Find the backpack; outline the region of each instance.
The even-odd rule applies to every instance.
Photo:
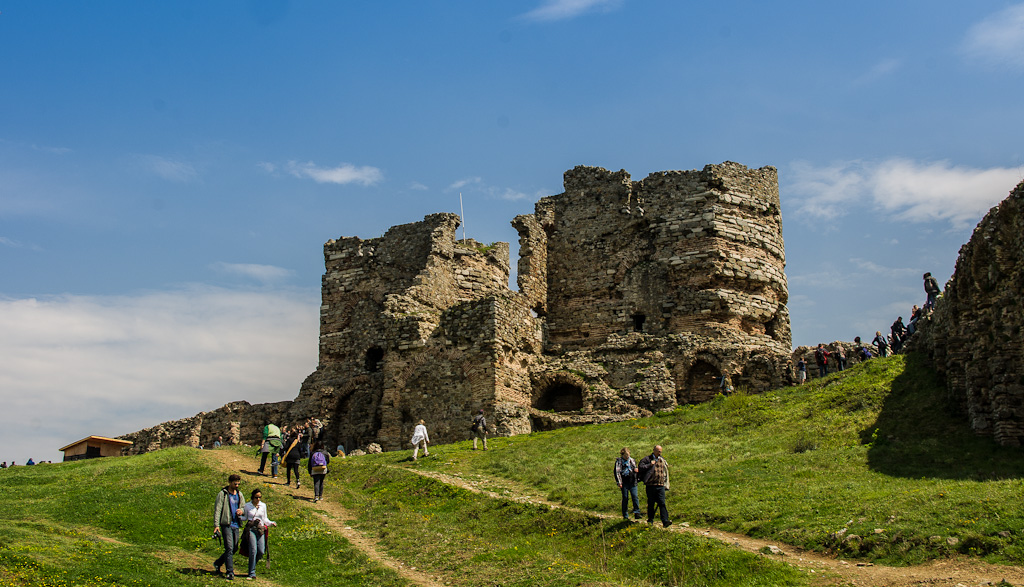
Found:
[[[323,453],[319,451],[314,452],[311,458],[313,465],[317,467],[322,466],[326,466],[327,464],[326,459]]]

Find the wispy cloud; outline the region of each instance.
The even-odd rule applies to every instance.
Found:
[[[482,184],[482,177],[469,177],[462,179],[458,180],[449,185],[447,189],[449,190],[454,190],[463,188],[469,185],[477,185]]]
[[[26,248],[33,251],[42,251],[43,249],[37,245],[33,244],[27,244],[17,240],[6,237],[0,236],[0,245],[6,246],[19,249]]]
[[[534,21],[547,22],[569,19],[594,11],[602,11],[607,12],[617,8],[622,4],[622,0],[545,0],[540,6],[524,14],[523,18]]]
[[[230,401],[244,399],[254,403],[293,399],[303,378],[315,368],[317,354],[318,302],[316,291],[250,292],[198,286],[181,290],[108,297],[63,296],[15,299],[0,297],[0,355],[6,359],[0,373],[0,424],[14,441],[5,443],[4,459],[59,458],[56,449],[66,443],[91,434],[117,435],[219,407]]]
[[[417,191],[425,191],[429,189],[426,185],[419,182],[414,181],[409,185],[409,189]]]
[[[223,262],[213,263],[212,268],[220,272],[254,279],[263,283],[273,283],[282,281],[288,278],[292,273],[290,270],[270,265],[229,263]]]
[[[343,163],[335,167],[321,167],[311,162],[301,163],[294,161],[289,161],[287,165],[287,171],[296,177],[312,179],[318,183],[330,183],[343,185],[353,183],[358,183],[366,186],[378,183],[384,178],[380,169],[370,166],[364,166],[358,167],[347,163]]]
[[[1014,69],[1024,69],[1024,3],[1010,6],[976,23],[970,27],[961,46],[961,51],[968,57],[995,66],[1002,66]]]
[[[192,164],[187,162],[162,156],[154,155],[137,155],[135,158],[143,169],[164,179],[170,181],[185,183],[191,182],[197,180],[199,176],[198,172]]]
[[[902,65],[902,61],[894,58],[886,58],[877,63],[866,72],[854,80],[853,85],[858,86],[867,85],[892,74],[899,70]]]
[[[59,155],[67,154],[72,152],[72,149],[64,147],[58,147],[42,146],[33,144],[31,149],[41,152]]]
[[[910,279],[920,274],[919,269],[915,268],[908,268],[888,267],[869,260],[858,258],[850,258],[850,263],[860,271],[878,276],[899,279]]]
[[[953,165],[949,162],[921,163],[903,159],[893,159],[876,163],[860,161],[843,162],[824,167],[817,167],[805,162],[792,163],[791,179],[785,190],[787,203],[792,203],[801,215],[818,219],[832,219],[844,214],[848,208],[866,205],[888,212],[888,217],[894,220],[916,222],[946,221],[957,229],[963,229],[978,221],[988,209],[1004,199],[1022,177],[1021,169],[998,168],[980,169]]]

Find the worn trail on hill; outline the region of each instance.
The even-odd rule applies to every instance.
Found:
[[[690,527],[677,519],[669,531],[685,532],[718,540],[726,544],[779,561],[821,576],[823,585],[842,584],[879,587],[961,587],[998,584],[1001,580],[1014,585],[1024,585],[1024,567],[995,565],[964,557],[935,561],[911,567],[895,567],[838,559],[779,542],[762,540],[709,528]],[[406,469],[420,475],[491,497],[545,505],[609,519],[617,520],[620,516],[575,508],[550,501],[506,479],[497,479],[476,475],[474,480],[432,471],[421,470],[410,464]],[[773,546],[785,554],[765,554],[760,551]]]
[[[312,484],[297,489],[284,484],[283,480],[275,481],[252,472],[256,467],[256,459],[248,459],[230,451],[210,451],[227,469],[253,481],[272,484],[279,483],[277,490],[299,499],[297,503],[319,512],[321,518],[333,531],[342,536],[358,549],[371,559],[393,570],[413,584],[425,587],[445,587],[442,581],[391,557],[378,548],[377,541],[359,532],[348,525],[347,521],[357,518],[338,504],[327,499],[313,504]]]
[[[713,539],[796,567],[820,577],[819,585],[849,585],[883,587],[965,587],[997,584],[1001,581],[1024,586],[1024,567],[995,565],[966,557],[939,560],[911,567],[893,567],[838,559],[779,542],[762,540],[709,528],[692,527],[677,519],[669,531],[685,532]],[[299,499],[301,505],[317,511],[329,526],[370,558],[394,570],[411,583],[428,587],[443,587],[443,579],[406,565],[382,551],[375,540],[348,526],[346,522],[357,517],[329,499],[313,504],[311,486],[297,489],[282,483],[277,489]],[[541,504],[610,519],[618,519],[617,515],[588,511],[552,502],[530,490],[508,480],[475,475],[472,479],[431,471],[419,470],[413,462],[403,465],[390,465],[451,485],[494,498]],[[273,484],[268,478],[251,473],[257,462],[228,451],[209,451],[228,469],[250,479]],[[765,554],[760,551],[767,547],[775,547],[785,554]]]

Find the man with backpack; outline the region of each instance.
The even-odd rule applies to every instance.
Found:
[[[323,488],[325,478],[328,471],[327,467],[330,461],[330,456],[324,447],[322,442],[318,440],[314,442],[312,449],[313,449],[307,465],[309,475],[313,478],[314,503],[322,500]]]
[[[273,424],[266,424],[263,429],[263,442],[260,449],[261,461],[258,473],[265,476],[265,468],[268,457],[271,457],[271,464],[272,478],[277,478],[279,463],[279,454],[282,448],[281,431],[279,427]]]
[[[819,374],[819,378],[825,377],[828,373],[828,368],[827,364],[830,353],[824,347],[823,343],[820,343],[816,349],[814,354]]]
[[[244,514],[243,500],[238,489],[241,481],[240,475],[233,474],[228,477],[228,484],[218,494],[215,502],[214,517],[215,528],[214,535],[222,537],[224,550],[220,557],[214,563],[215,569],[218,575],[221,571],[221,565],[225,566],[226,578],[231,581],[234,577],[233,556],[239,542],[240,531]]]
[[[628,513],[629,497],[632,497],[633,512],[635,519],[641,519],[638,497],[637,478],[638,467],[636,461],[631,458],[629,449],[624,447],[620,451],[620,457],[616,459],[613,468],[614,477],[621,492],[621,504],[623,520],[629,521]]]
[[[941,289],[936,279],[932,276],[930,272],[923,273],[924,287],[927,297],[923,310],[927,313],[933,310],[938,296],[941,291]]]
[[[478,439],[482,439],[483,445],[483,450],[487,450],[487,427],[486,420],[484,416],[484,410],[480,409],[474,419],[470,429],[473,440],[473,450],[477,450],[477,443]]]
[[[662,456],[662,447],[658,445],[653,448],[652,454],[643,458],[638,465],[638,471],[640,479],[645,485],[647,501],[647,518],[648,524],[653,524],[654,517],[656,509],[660,509],[660,516],[663,526],[667,528],[673,523],[669,520],[666,503],[666,492],[669,488],[669,478],[668,463]]]

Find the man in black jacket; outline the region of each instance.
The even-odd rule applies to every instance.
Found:
[[[663,526],[667,528],[673,523],[669,520],[665,498],[665,493],[669,486],[668,462],[661,456],[663,448],[659,445],[654,447],[652,454],[643,458],[638,465],[639,475],[645,486],[647,501],[647,512],[648,524],[653,524],[654,516],[656,508],[660,508],[660,515]]]

